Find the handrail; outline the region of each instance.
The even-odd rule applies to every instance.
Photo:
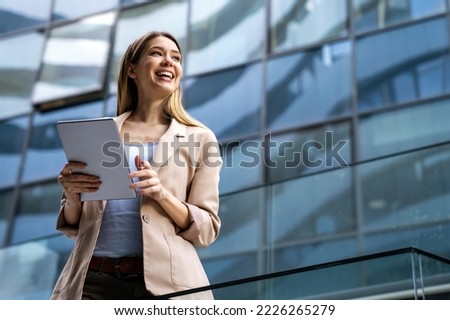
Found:
[[[304,272],[351,264],[357,262],[365,261],[397,255],[407,253],[412,253],[420,254],[447,264],[450,266],[450,259],[446,258],[412,246],[375,253],[337,260],[313,265],[275,272],[234,280],[224,282],[171,293],[154,297],[154,299],[160,300],[164,300],[175,297],[216,289],[258,281],[271,279]]]

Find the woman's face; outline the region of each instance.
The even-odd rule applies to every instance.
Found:
[[[176,44],[171,40],[163,36],[158,36],[148,41],[147,45],[137,63],[129,66],[128,72],[128,76],[135,80],[138,90],[139,97],[148,94],[152,97],[165,98],[178,88],[182,74],[181,59],[181,54],[178,49]]]

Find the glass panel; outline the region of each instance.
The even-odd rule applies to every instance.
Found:
[[[244,1],[222,0],[211,1],[207,0],[191,0],[190,30],[191,34],[188,46],[187,73],[192,74],[213,70],[247,62],[262,57],[264,50],[264,29],[265,11],[264,0],[248,0]]]
[[[268,89],[268,109],[267,120],[270,130],[303,124],[349,113],[352,93],[351,83],[350,62],[351,47],[349,42],[340,42],[326,45],[319,49],[279,58],[269,61],[267,73]]]
[[[271,51],[278,52],[313,43],[326,40],[338,36],[342,36],[347,34],[347,0],[335,0],[331,1],[313,0],[304,1],[292,0],[271,0],[270,34],[271,38],[270,41]]]
[[[351,148],[350,127],[349,123],[343,123],[338,125],[330,125],[323,127],[280,135],[267,135],[266,140],[266,153],[269,158],[265,161],[268,172],[269,181],[273,182],[311,173],[319,170],[328,169],[339,166],[347,166],[351,161]]]
[[[260,235],[262,231],[261,225],[264,208],[265,191],[262,187],[256,189],[221,197],[220,200],[220,208],[219,215],[222,220],[222,225],[219,237],[212,245],[206,248],[202,248],[199,252],[202,259],[210,258],[219,255],[241,254],[248,251],[256,251],[259,244]]]
[[[10,247],[0,250],[0,300],[45,300],[49,298],[58,277],[74,243],[66,237],[61,236],[57,237]]]
[[[185,87],[184,94],[187,110],[195,117],[203,122],[214,131],[219,139],[223,139],[248,134],[258,133],[260,127],[261,117],[260,113],[262,102],[262,66],[258,64],[216,74],[189,79],[184,82]]]
[[[4,245],[9,223],[9,219],[12,213],[13,208],[14,192],[13,190],[6,190],[8,191],[4,191],[0,192],[0,248]]]
[[[359,123],[359,156],[361,160],[382,156],[438,143],[448,141],[450,136],[450,129],[448,120],[450,119],[450,110],[449,106],[450,100],[440,101],[372,115],[361,119]]]
[[[53,29],[47,43],[43,59],[42,71],[33,93],[33,102],[40,103],[51,101],[60,98],[70,97],[76,95],[98,91],[102,88],[105,68],[109,51],[111,27],[114,21],[115,13],[109,13],[84,19],[77,23]]]
[[[448,287],[442,284],[448,283],[450,267],[449,263],[406,250],[400,251],[396,253],[383,252],[379,255],[357,257],[362,260],[345,260],[298,270],[298,272],[240,284],[233,284],[217,289],[213,289],[213,293],[216,298],[223,300],[234,300],[239,299],[256,300],[324,300],[365,299],[373,300],[378,299],[416,299],[422,293],[436,292],[439,288],[433,287],[433,283],[429,281],[421,282],[418,264],[420,263],[424,271],[423,275],[427,281],[431,277],[440,279],[440,289],[448,291]],[[315,311],[305,305],[289,311],[287,307],[285,312],[292,312],[299,316],[311,314]],[[333,305],[323,305],[316,311],[323,315],[331,315],[336,311]],[[416,275],[411,271],[416,268]],[[414,287],[414,281],[419,287]]]
[[[203,265],[208,276],[210,283],[214,284],[247,277],[254,276],[257,269],[257,257],[253,252],[240,255],[235,255],[231,257],[226,257],[219,259],[203,261]],[[230,287],[227,293],[229,296],[233,296],[233,299],[238,300],[244,300],[249,298],[245,291],[243,291],[241,287]],[[221,292],[214,292],[214,298],[217,300],[221,300],[223,296]]]
[[[366,164],[357,168],[358,178],[361,189],[361,204],[363,228],[366,231],[407,227],[448,220],[450,216],[450,152],[449,145],[423,150],[422,151],[390,158]]]
[[[0,3],[0,33],[9,32],[22,29],[44,25],[49,18],[51,8],[52,0],[42,0],[38,1],[34,0],[23,0],[19,1],[15,0],[2,0]]]
[[[267,272],[277,272],[296,268],[305,267],[352,257],[358,255],[358,244],[355,238],[335,238],[331,241],[328,239],[320,239],[311,243],[307,240],[287,247],[273,248],[272,251],[271,269]]]
[[[356,228],[356,219],[353,206],[353,192],[351,168],[344,168],[277,184],[272,187],[270,216],[268,218],[268,243],[273,245],[303,239],[308,239],[352,231]]]
[[[100,12],[115,8],[118,4],[120,0],[108,0],[96,1],[74,0],[66,1],[68,0],[55,0],[53,11],[52,19],[55,21],[62,20],[73,19]]]
[[[31,97],[34,81],[36,80],[41,58],[44,43],[43,34],[36,32],[32,33],[27,33],[19,36],[1,39],[0,46],[0,119],[31,111]]]
[[[28,116],[0,122],[0,177],[1,175],[0,184],[0,188],[17,185],[19,171],[22,161],[22,154],[23,146],[29,126],[29,117]]]
[[[450,92],[450,67],[448,26],[445,19],[436,19],[419,24],[363,38],[356,42],[356,66],[358,85],[359,108],[362,110],[369,109],[421,99],[428,98]]]
[[[430,224],[418,225],[410,227],[401,227],[385,229],[381,232],[366,233],[360,243],[366,252],[372,253],[387,250],[394,250],[399,248],[414,247],[422,249],[444,257],[450,258],[450,243],[448,240],[448,236],[450,233],[450,219],[448,218],[445,220],[441,220]],[[418,216],[424,212],[418,209]],[[445,201],[441,204],[445,205]]]
[[[449,300],[449,292],[447,285],[443,285],[444,283],[448,284],[450,276],[450,264],[446,264],[441,261],[419,254],[418,258],[420,263],[423,278],[421,279],[425,289],[424,291],[425,299],[430,300],[436,300],[438,299]]]
[[[114,44],[113,55],[110,67],[109,75],[110,84],[109,89],[111,93],[117,93],[117,75],[119,62],[130,43],[139,37],[150,31],[167,31],[174,35],[184,51],[187,32],[187,27],[188,5],[186,0],[173,0],[169,1],[160,1],[144,5],[123,11],[120,16],[117,25]]]
[[[399,23],[420,18],[427,16],[444,12],[446,9],[445,0],[429,0],[425,1],[421,0],[406,0],[400,1],[390,0],[386,1],[374,0],[353,0],[353,9],[352,7],[354,25],[354,29],[358,32],[366,31],[371,29],[382,28]]]
[[[103,114],[103,106],[102,102],[94,102],[68,109],[64,109],[47,113],[38,113],[34,116],[30,142],[28,147],[22,180],[24,182],[30,182],[42,179],[56,178],[64,164],[67,161],[57,132],[56,125],[57,121],[62,120],[79,119],[101,117]]]
[[[56,219],[60,204],[61,194],[62,190],[59,184],[56,182],[49,184],[43,184],[25,188],[21,192],[17,213],[15,217],[11,242],[17,243],[50,235],[56,234]]]
[[[261,142],[253,140],[247,140],[243,142],[233,143],[229,143],[222,145],[222,157],[224,162],[222,167],[219,187],[221,195],[230,192],[231,192],[261,184],[262,178],[262,174],[263,158],[261,148]]]

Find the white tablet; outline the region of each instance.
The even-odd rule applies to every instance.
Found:
[[[108,117],[102,118],[61,121],[57,121],[57,129],[68,161],[74,161],[83,162],[87,164],[86,168],[78,171],[84,173],[99,176],[102,183],[98,191],[93,192],[81,193],[81,201],[135,198],[136,194],[135,190],[128,188],[132,181],[128,175],[130,171],[118,128],[114,118]]]

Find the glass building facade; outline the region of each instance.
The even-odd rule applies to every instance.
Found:
[[[128,44],[149,30],[169,31],[180,41],[184,54],[184,102],[188,111],[211,128],[220,140],[224,162],[220,184],[222,229],[217,242],[199,252],[212,284],[377,252],[411,246],[450,258],[450,0],[172,0],[156,1],[134,0],[0,0],[0,299],[47,299],[74,243],[54,230],[61,192],[56,178],[66,160],[56,129],[56,121],[115,115],[117,65]]]

